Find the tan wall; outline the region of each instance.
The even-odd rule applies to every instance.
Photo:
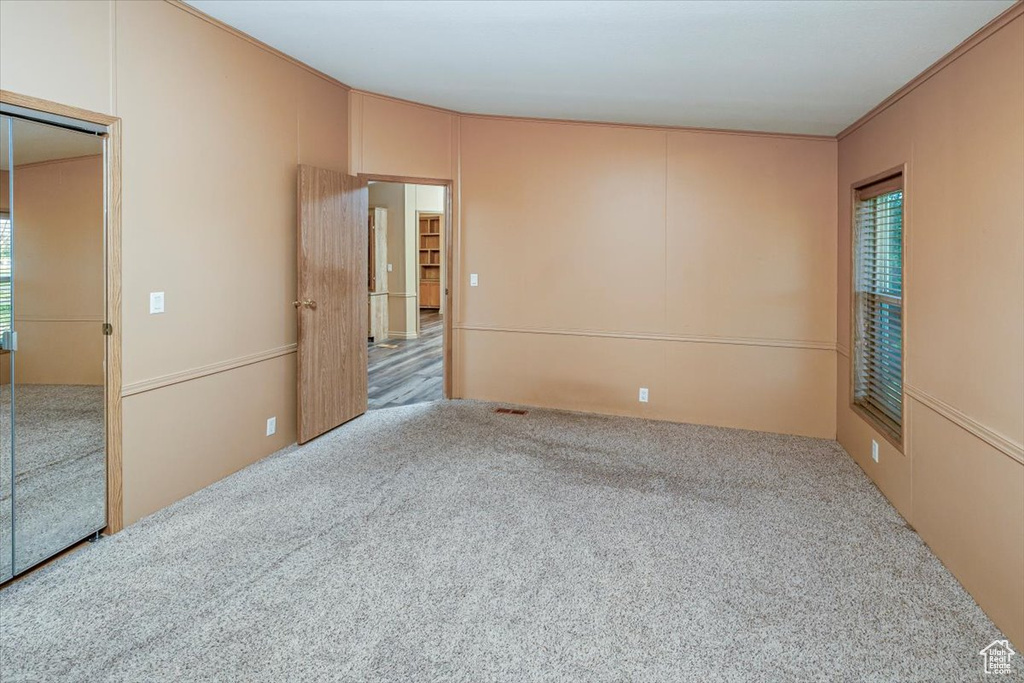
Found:
[[[58,0],[42,3],[31,0],[3,0],[0,4],[0,77],[3,89],[97,112],[112,114],[114,106],[112,84],[113,30],[114,4],[108,0]]]
[[[458,392],[468,397],[831,437],[836,429],[829,399],[834,394],[835,240],[835,142],[830,140],[524,121],[465,116],[461,120],[460,144],[461,244],[461,301],[456,320],[461,345]],[[650,389],[650,404],[638,403],[638,388]],[[469,273],[479,274],[479,287],[468,288]]]
[[[103,169],[102,155],[61,161],[54,161],[16,167],[14,172],[15,240],[14,298],[15,326],[19,336],[19,350],[15,355],[15,379],[20,384],[103,384],[104,338],[101,331],[104,314]]]
[[[123,246],[124,492],[125,521],[130,523],[294,441],[295,245],[295,177],[298,162],[346,170],[348,90],[199,18],[177,6],[160,2],[72,3],[26,3],[0,2],[1,88],[114,114],[123,119]],[[150,291],[166,292],[166,314],[148,316],[148,296]],[[265,420],[277,415],[277,435],[265,438]]]
[[[452,179],[455,173],[453,132],[457,121],[455,114],[434,108],[353,90],[349,99],[349,132],[351,141],[349,168],[351,173],[423,179]]]
[[[272,355],[295,344],[295,187],[297,162],[344,171],[347,160],[347,91],[164,2],[117,4],[117,113],[124,120],[124,375],[126,385],[185,371],[202,375],[225,361]],[[125,400],[125,515],[130,521],[294,441],[294,355],[259,362],[260,369],[230,370],[231,377],[204,378],[198,386],[160,389],[168,396],[134,395]],[[164,432],[147,428],[158,423],[169,424],[179,443],[202,444],[208,456],[198,458],[190,446],[193,465],[183,466],[179,448],[133,448]],[[225,386],[252,399],[211,402],[213,393],[200,394],[202,386]],[[149,317],[146,307],[150,291],[166,291],[166,314]],[[187,419],[205,401],[218,419]],[[278,434],[265,438],[265,420],[273,414],[278,417]],[[262,396],[274,396],[271,402],[256,402]]]
[[[839,142],[838,340],[842,347],[838,365],[838,440],[873,479],[1005,633],[1018,645],[1024,645],[1024,268],[1024,44],[1024,17],[1018,17]],[[906,164],[905,379],[905,451],[902,455],[849,408],[851,188],[858,181],[900,164]],[[869,451],[872,438],[881,443],[880,463],[872,462]]]

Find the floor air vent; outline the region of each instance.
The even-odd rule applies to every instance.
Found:
[[[501,408],[497,408],[494,412],[502,414],[526,415],[528,411],[519,409]]]

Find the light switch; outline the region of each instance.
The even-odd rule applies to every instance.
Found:
[[[387,272],[392,272],[393,270],[393,264],[389,263],[387,265]]]
[[[150,292],[150,314],[160,314],[164,312],[164,307],[165,297],[164,292]]]
[[[473,273],[475,274],[470,274],[470,286],[473,287],[477,287],[478,285],[478,274]]]

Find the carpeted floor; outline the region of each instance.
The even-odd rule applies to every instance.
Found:
[[[835,442],[734,430],[534,410],[523,416],[495,414],[493,404],[444,402],[375,411],[303,447],[287,449],[0,591],[0,667],[4,681],[688,681],[954,681],[983,679],[979,651],[1000,633]]]
[[[106,466],[104,436],[104,391],[102,386],[17,384],[15,388],[14,511],[13,537],[16,544],[13,555],[15,571],[23,571],[105,526],[106,504]],[[0,579],[10,578],[12,564],[11,535],[10,391],[0,392],[0,449],[3,473],[0,482]]]

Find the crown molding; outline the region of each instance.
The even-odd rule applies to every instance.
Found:
[[[851,134],[903,98],[964,55],[1016,19],[1024,15],[1024,0],[1017,0],[1017,2],[965,40],[921,73],[837,134],[836,139],[841,140]]]

